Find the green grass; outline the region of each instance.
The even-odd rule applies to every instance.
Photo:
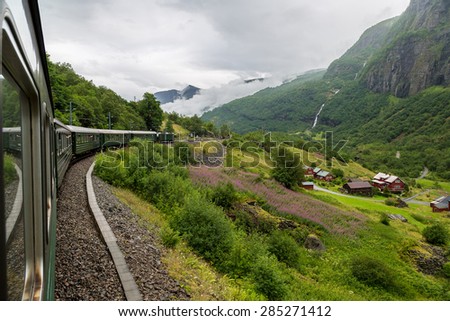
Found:
[[[164,248],[162,244],[157,244],[163,254],[162,261],[165,265],[169,275],[180,283],[183,288],[187,291],[193,301],[213,301],[217,300],[232,301],[236,301],[260,300],[263,298],[252,290],[252,285],[244,280],[237,281],[219,273],[207,262],[193,253],[183,240],[173,248]],[[162,213],[151,204],[143,200],[127,189],[119,188],[113,188],[113,193],[137,215],[141,218],[141,223],[156,235],[163,229],[169,225]]]
[[[429,206],[411,205],[407,208],[398,208],[385,205],[384,198],[349,197],[314,191],[304,191],[301,195],[290,191],[288,200],[277,194],[277,200],[283,199],[282,204],[274,203],[280,209],[287,204],[292,204],[298,195],[302,199],[296,211],[306,211],[310,216],[297,222],[310,233],[317,234],[327,249],[323,253],[304,249],[302,240],[297,238],[293,230],[290,236],[298,242],[298,262],[294,264],[274,260],[268,253],[263,255],[269,234],[259,233],[248,234],[240,230],[233,231],[234,246],[227,259],[216,265],[203,259],[187,246],[186,239],[182,239],[172,248],[166,249],[164,259],[170,274],[186,288],[194,300],[256,300],[267,299],[271,293],[257,287],[263,285],[281,291],[279,297],[285,300],[348,300],[450,300],[450,282],[442,275],[432,276],[424,275],[417,270],[409,253],[412,248],[428,254],[422,235],[423,228],[438,221],[449,227],[449,220],[441,213],[433,213]],[[211,180],[215,182],[228,180],[247,189],[270,186],[270,193],[263,194],[266,202],[281,187],[273,182],[265,181],[261,184],[262,177],[268,174],[267,163],[261,163],[252,170],[259,170],[260,177],[242,171],[240,165],[232,164],[240,169],[208,171],[204,168],[195,168],[198,177]],[[167,226],[166,215],[138,198],[133,205],[134,195],[126,193],[121,196],[143,219],[156,233]],[[361,281],[352,269],[356,258],[374,258],[385,270],[388,281],[380,285]],[[324,213],[333,216],[335,224],[353,225],[351,234],[329,232],[317,225],[306,224],[305,220],[313,220]],[[194,186],[184,180],[182,184],[175,184],[159,205],[166,203],[179,193],[185,195]],[[409,222],[391,221],[387,225],[380,223],[384,214],[402,214]],[[235,161],[241,161],[248,157],[245,152],[233,151],[236,155]],[[167,177],[169,173],[152,172],[151,179]],[[230,264],[243,267],[241,272],[229,268]],[[268,215],[279,215],[276,209],[268,209]],[[244,181],[245,175],[254,180],[250,185]],[[353,226],[354,220],[363,216],[367,217]],[[268,282],[258,274],[261,270],[268,278]],[[229,276],[219,273],[219,269],[225,269]],[[316,198],[329,204],[325,204],[310,198]],[[309,209],[307,204],[317,204]],[[342,215],[353,212],[354,216]],[[251,262],[249,266],[243,264]],[[250,273],[244,271],[250,269]]]

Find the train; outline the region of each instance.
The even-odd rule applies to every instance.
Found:
[[[43,36],[37,0],[0,0],[2,33],[1,40],[1,55],[0,124],[2,132],[0,143],[2,154],[0,161],[0,300],[14,300],[37,301],[54,299],[54,270],[57,216],[56,205],[58,190],[71,163],[75,160],[88,154],[105,149],[122,147],[135,138],[139,138],[164,143],[174,142],[174,133],[162,133],[150,131],[95,129],[66,125],[55,119]]]

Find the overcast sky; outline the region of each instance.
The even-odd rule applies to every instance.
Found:
[[[348,49],[368,27],[388,18],[401,14],[409,4],[409,0],[39,0],[46,48],[53,61],[70,63],[76,72],[98,85],[109,87],[128,100],[141,99],[144,92],[154,92],[167,89],[182,89],[187,83],[205,89],[201,94],[214,93],[216,102],[197,102],[201,104],[218,104],[233,98],[232,89],[237,83],[241,97],[247,91],[237,80],[255,77],[272,77],[272,81],[248,86],[249,94],[267,85],[276,85],[279,80],[311,69],[325,68]],[[195,113],[204,106],[192,106],[192,101],[189,106],[178,105],[165,108],[187,114]],[[221,92],[228,93],[222,96],[232,98],[221,99]]]

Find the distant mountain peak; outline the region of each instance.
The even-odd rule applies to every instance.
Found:
[[[171,103],[181,99],[189,100],[199,93],[201,89],[197,87],[191,85],[187,85],[184,89],[180,90],[173,89],[154,93],[155,98],[162,104]]]

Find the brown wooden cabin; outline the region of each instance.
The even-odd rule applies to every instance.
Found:
[[[314,183],[312,182],[302,182],[302,187],[305,189],[310,190],[314,190]]]
[[[373,196],[373,188],[371,184],[368,182],[362,181],[360,182],[350,182],[346,183],[343,187],[348,194],[355,194],[369,196]]]

